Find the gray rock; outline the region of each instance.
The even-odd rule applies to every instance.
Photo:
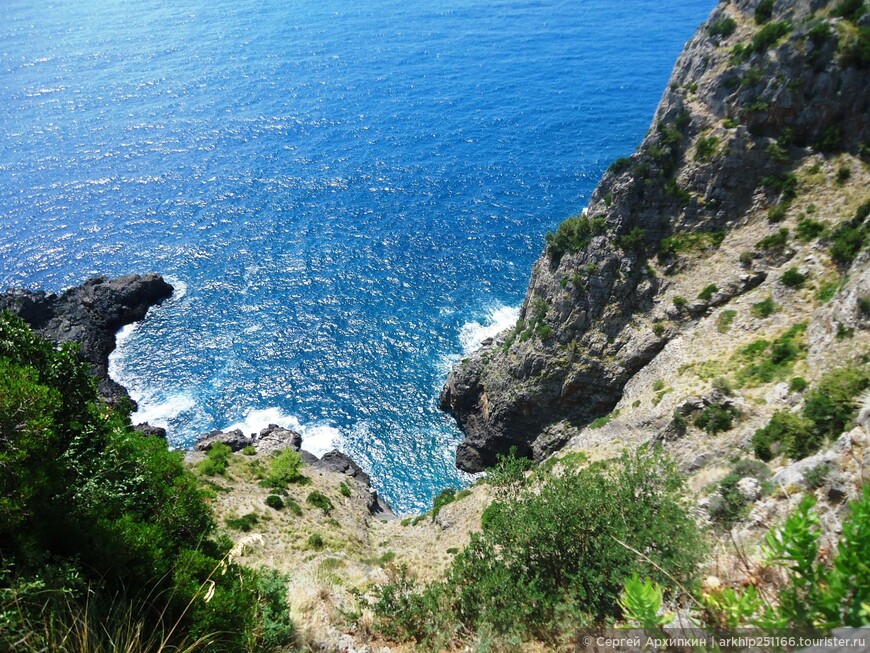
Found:
[[[312,463],[313,467],[343,474],[369,488],[369,498],[367,504],[369,512],[378,518],[387,520],[396,518],[395,514],[389,505],[379,497],[378,492],[371,487],[371,479],[349,456],[337,450],[332,450],[319,459]]]
[[[259,433],[253,440],[253,445],[259,453],[268,455],[288,448],[298,452],[301,448],[302,438],[301,434],[285,428],[280,427],[274,424],[270,424]]]
[[[236,429],[232,431],[226,432],[215,430],[200,437],[193,447],[195,451],[207,452],[217,443],[228,445],[233,452],[237,452],[252,444],[252,439],[244,435],[241,430]]]
[[[749,502],[754,502],[760,497],[762,492],[760,482],[755,477],[744,477],[738,481],[736,487],[738,491],[745,500]]]
[[[146,436],[153,437],[158,437],[166,440],[167,434],[166,429],[158,426],[153,426],[147,423],[141,423],[134,426],[134,430]]]

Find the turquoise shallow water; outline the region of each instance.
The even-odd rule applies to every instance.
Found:
[[[451,362],[500,325],[511,324],[546,231],[580,209],[610,161],[631,152],[644,134],[680,48],[714,5],[711,0],[554,1],[464,0],[365,3],[257,0],[92,0],[45,3],[4,0],[0,12],[0,284],[60,290],[91,275],[159,271],[177,284],[176,296],[122,338],[112,370],[140,402],[142,417],[169,427],[173,444],[186,447],[198,433],[239,423],[249,430],[273,421],[298,427],[316,453],[338,444],[373,474],[375,484],[401,512],[424,508],[438,489],[467,481],[452,465],[460,432],[437,408],[437,395]]]

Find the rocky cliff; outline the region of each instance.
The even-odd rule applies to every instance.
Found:
[[[20,316],[40,335],[57,344],[72,342],[79,344],[81,356],[90,363],[94,374],[99,380],[99,392],[110,403],[129,397],[125,388],[108,376],[108,356],[115,349],[117,331],[126,325],[142,320],[150,307],[160,303],[172,294],[173,288],[158,274],[124,276],[110,280],[105,277],[92,278],[81,285],[68,289],[60,295],[38,291],[11,289],[0,295],[0,311],[8,310]]]
[[[723,1],[694,35],[679,58],[646,138],[632,157],[616,161],[605,174],[582,215],[570,218],[547,238],[547,248],[535,264],[517,325],[453,368],[441,395],[441,407],[454,415],[467,436],[457,451],[457,466],[468,471],[481,471],[510,449],[539,460],[559,448],[592,421],[609,413],[620,400],[627,383],[654,361],[669,343],[695,330],[701,319],[728,307],[764,283],[783,266],[794,265],[799,248],[792,245],[799,221],[815,222],[800,210],[819,184],[831,186],[830,202],[818,209],[828,226],[845,225],[864,233],[866,217],[855,213],[867,198],[865,164],[870,142],[869,17],[862,3],[813,0]],[[863,241],[851,258],[831,254],[833,230],[802,242],[830,252],[819,258],[818,275],[837,274],[852,281],[843,312],[856,321],[856,303],[867,289],[854,280],[867,276]]]

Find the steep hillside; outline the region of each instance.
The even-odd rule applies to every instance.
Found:
[[[634,397],[660,380],[668,382],[667,399],[640,420],[657,429],[681,392],[702,393],[704,389],[674,376],[679,366],[711,357],[730,358],[745,340],[778,334],[798,321],[807,321],[805,375],[812,381],[832,361],[845,362],[865,348],[868,324],[858,301],[868,295],[867,258],[862,240],[847,257],[837,252],[837,227],[850,222],[863,236],[867,218],[855,213],[868,198],[866,157],[870,140],[870,100],[867,17],[861,4],[783,0],[774,3],[749,1],[722,2],[690,41],[678,61],[647,137],[632,157],[616,161],[606,173],[583,214],[566,220],[547,240],[547,248],[535,265],[517,326],[454,367],[441,396],[442,407],[454,415],[467,436],[456,454],[459,468],[479,472],[512,447],[537,461],[563,446],[585,426],[607,414],[625,397]],[[782,308],[768,318],[753,318],[748,307],[769,295]],[[793,266],[808,277],[799,290],[781,283],[782,274]],[[733,328],[722,337],[716,325],[722,314],[736,310]],[[696,348],[682,364],[674,354],[694,342]],[[837,339],[838,323],[850,336]]]

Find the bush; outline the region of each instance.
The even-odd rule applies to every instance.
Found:
[[[347,498],[351,496],[352,492],[350,488],[346,483],[342,481],[339,486],[339,491],[341,495]]]
[[[761,249],[767,251],[780,251],[784,249],[788,242],[789,230],[788,228],[781,228],[777,233],[766,237],[757,242],[757,246]]]
[[[283,449],[275,456],[270,461],[269,470],[265,479],[271,487],[281,488],[285,488],[288,484],[298,482],[305,477],[300,472],[302,461],[301,455],[297,452],[291,449]]]
[[[745,516],[748,510],[748,503],[738,489],[737,485],[740,480],[747,477],[751,477],[762,482],[771,476],[769,468],[761,462],[749,460],[738,460],[732,467],[728,474],[718,483],[715,494],[711,499],[708,511],[713,522],[723,527],[728,528]]]
[[[812,422],[799,415],[782,410],[774,413],[767,425],[761,429],[757,430],[752,439],[753,450],[758,458],[765,461],[771,460],[776,453],[774,445],[780,445],[778,450],[790,457],[798,459],[817,449],[822,442],[813,435]]]
[[[206,459],[200,462],[198,466],[199,471],[207,476],[220,475],[224,474],[227,469],[232,450],[229,446],[223,443],[217,442],[212,445],[210,449],[206,452]]]
[[[760,25],[768,22],[771,18],[773,14],[774,0],[761,0],[756,7],[754,14],[755,22]]]
[[[870,199],[858,208],[853,219],[840,225],[834,229],[830,236],[830,255],[836,263],[845,266],[850,265],[865,246],[870,228],[865,222],[870,212]]]
[[[524,639],[535,637],[549,642],[570,640],[578,624],[617,616],[622,579],[635,573],[649,575],[661,581],[670,576],[683,583],[691,582],[704,550],[703,541],[683,502],[683,480],[672,463],[651,451],[641,451],[606,464],[598,462],[579,470],[565,470],[558,476],[546,475],[538,485],[504,501],[496,501],[487,509],[482,532],[473,534],[469,543],[453,560],[444,581],[421,588],[405,574],[378,589],[374,606],[375,628],[391,637],[441,647],[458,629]],[[634,553],[642,550],[645,559]]]
[[[244,532],[250,532],[259,521],[259,517],[254,513],[248,513],[237,518],[228,518],[224,521],[230,528]]]
[[[737,314],[735,310],[729,309],[721,312],[717,318],[717,330],[721,333],[726,333],[730,328]]]
[[[709,284],[699,293],[698,298],[704,301],[709,301],[713,296],[719,290],[717,284]]]
[[[431,513],[432,521],[436,518],[440,511],[444,506],[448,505],[454,501],[456,497],[456,489],[452,487],[449,487],[444,489],[437,495],[433,501],[433,505]]]
[[[702,137],[697,140],[696,144],[695,159],[701,161],[708,161],[712,158],[716,151],[716,147],[718,143],[718,137],[711,135],[706,137]]]
[[[822,223],[809,218],[805,218],[798,221],[796,231],[797,238],[802,241],[807,242],[816,239],[825,233],[826,229],[825,225]]]
[[[726,38],[732,34],[735,30],[737,25],[736,21],[730,16],[726,15],[710,24],[707,27],[708,34],[712,37],[719,37]]]
[[[787,287],[796,289],[804,287],[807,277],[806,275],[800,273],[797,268],[790,268],[781,276],[780,281]]]
[[[555,233],[547,232],[545,239],[548,252],[554,259],[558,259],[566,253],[575,253],[581,251],[587,247],[594,236],[602,234],[606,231],[606,222],[603,217],[589,218],[583,214],[567,218],[560,224]]]
[[[284,508],[284,503],[283,499],[279,496],[273,494],[268,496],[265,500],[265,503],[267,506],[276,510],[280,510]]]
[[[695,420],[695,425],[712,435],[733,429],[733,420],[740,413],[732,406],[725,406],[714,404],[706,407]]]
[[[768,297],[760,302],[752,304],[751,313],[755,318],[767,318],[777,311],[778,307],[775,303],[772,297]]]
[[[865,26],[858,28],[857,35],[848,42],[843,51],[843,63],[848,66],[852,66],[861,69],[870,68],[870,27]]]
[[[249,445],[246,445],[241,451],[242,454],[246,456],[252,456],[256,455],[256,450],[253,446]]]
[[[317,533],[312,533],[308,539],[308,543],[309,547],[313,548],[318,550],[324,547],[325,543],[321,535]]]
[[[864,12],[864,0],[843,0],[832,10],[832,16],[844,18],[853,22],[857,21]]]
[[[333,508],[333,504],[327,496],[316,490],[310,492],[306,500],[306,502],[315,507],[321,509],[327,516]]]
[[[762,29],[753,36],[751,43],[751,50],[757,53],[765,51],[777,43],[780,39],[791,31],[791,25],[786,21],[767,23]]]
[[[785,376],[791,369],[794,363],[805,355],[806,348],[804,337],[807,323],[798,323],[771,342],[764,339],[757,340],[740,350],[739,354],[746,361],[746,365],[740,368],[736,374],[736,378],[739,384],[755,385],[761,383],[769,383]]]
[[[802,377],[795,377],[790,380],[789,385],[789,392],[803,392],[808,386],[808,382]]]
[[[639,227],[635,227],[630,232],[619,237],[617,241],[618,246],[625,251],[632,252],[642,252],[646,245],[646,230]]]

